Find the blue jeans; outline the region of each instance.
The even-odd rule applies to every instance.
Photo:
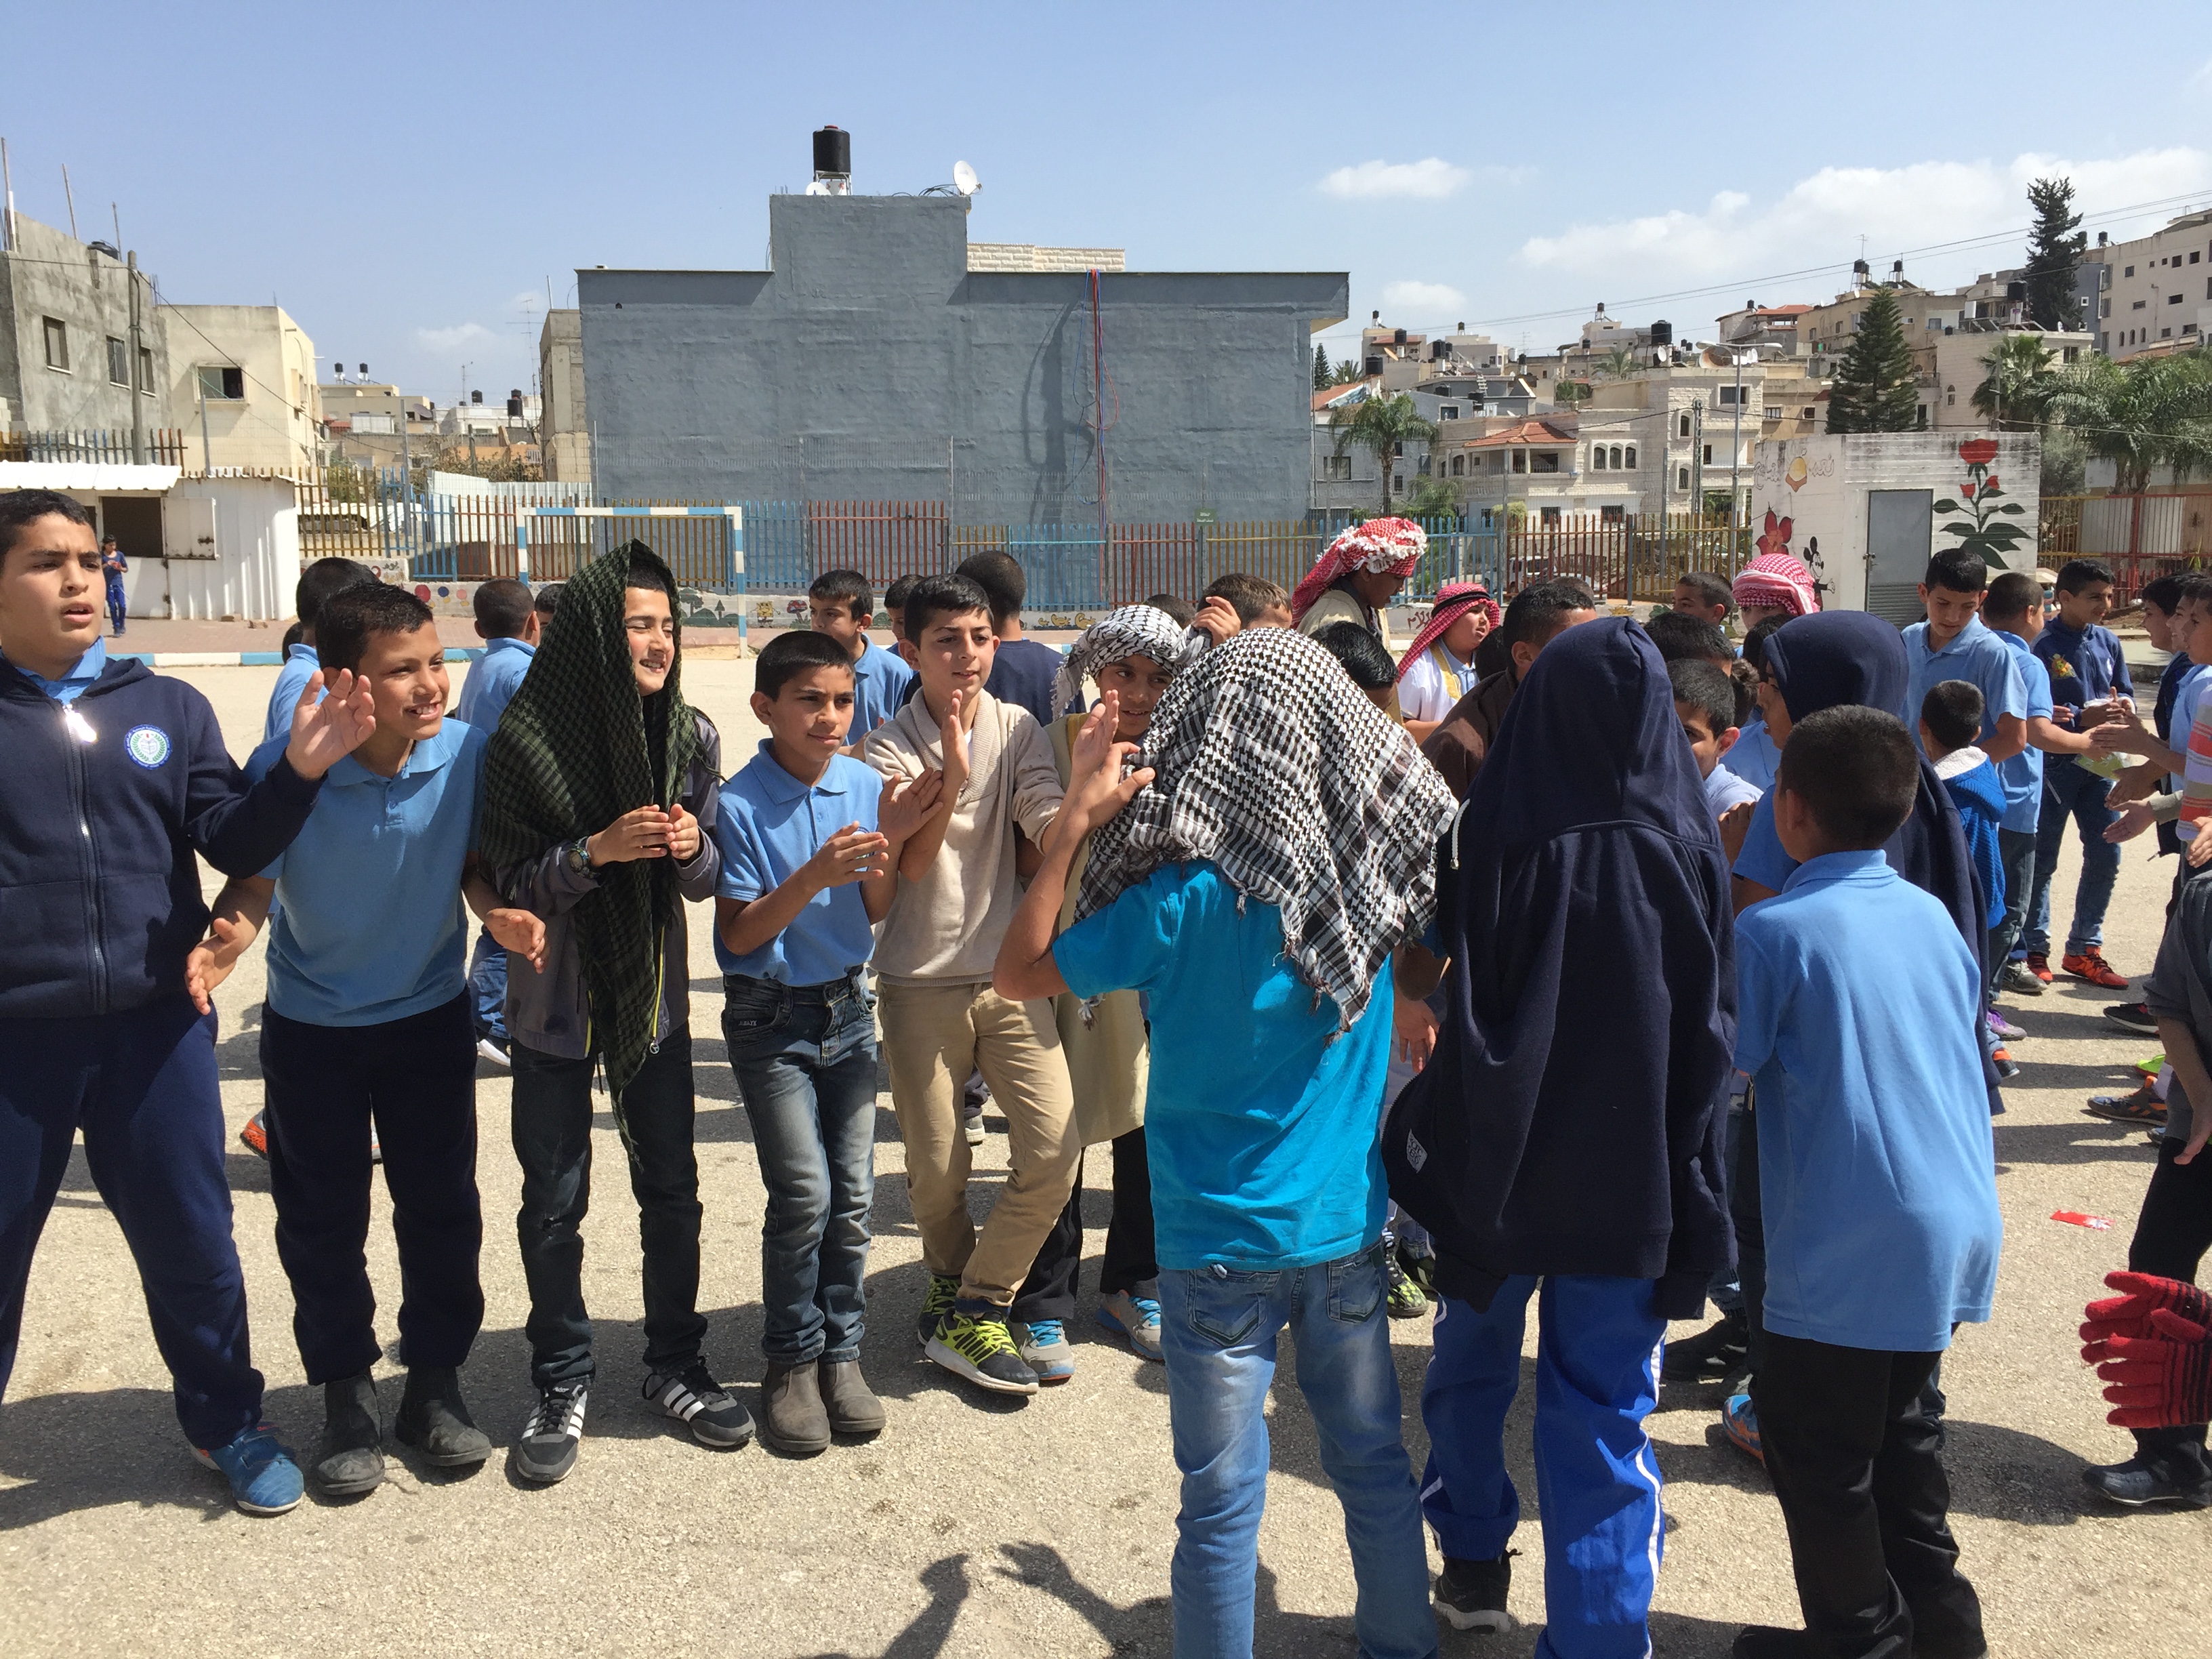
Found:
[[[504,1017],[508,966],[507,951],[493,940],[487,929],[480,928],[469,965],[468,984],[475,1023],[480,1034],[487,1033],[502,1042],[507,1039]]]
[[[790,1364],[857,1359],[865,1325],[865,1272],[869,1247],[878,1062],[872,999],[852,980],[794,988],[738,975],[726,975],[723,1025],[729,1057],[750,1123],[768,1201],[763,1227],[763,1352],[771,1362]]]
[[[1506,1279],[1486,1310],[1451,1298],[1440,1307],[1421,1406],[1432,1449],[1422,1485],[1422,1508],[1447,1558],[1486,1561],[1504,1553],[1519,1519],[1518,1495],[1504,1462],[1503,1430],[1518,1386],[1527,1301],[1537,1294],[1540,1325],[1534,1449],[1546,1550],[1546,1628],[1536,1650],[1540,1659],[1642,1659],[1651,1651],[1647,1620],[1663,1547],[1658,1467],[1642,1423],[1656,1401],[1659,1347],[1666,1328],[1652,1281],[1607,1277],[1561,1275]]]
[[[2118,816],[2105,805],[2112,782],[2062,757],[2047,757],[2036,848],[2033,896],[2020,944],[2029,953],[2049,954],[2051,912],[2050,889],[2069,817],[2077,823],[2083,848],[2082,865],[2064,955],[2101,945],[2102,926],[2121,865],[2121,848],[2103,839],[2103,832]]]
[[[1275,1370],[1278,1333],[1289,1325],[1296,1340],[1298,1384],[1315,1419],[1322,1462],[1342,1504],[1358,1590],[1354,1628],[1364,1659],[1425,1659],[1438,1651],[1417,1499],[1401,1433],[1401,1405],[1385,1305],[1388,1283],[1380,1243],[1337,1261],[1300,1268],[1253,1271],[1218,1267],[1162,1272],[1163,1338],[1175,1458],[1183,1478],[1171,1577],[1174,1651],[1179,1659],[1241,1659],[1251,1654],[1258,1539],[1271,1448],[1263,1407]]]

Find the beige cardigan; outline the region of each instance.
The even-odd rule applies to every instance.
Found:
[[[1085,1024],[1081,1000],[1066,992],[1054,999],[1054,1012],[1073,1090],[1076,1127],[1080,1143],[1087,1146],[1109,1141],[1142,1126],[1149,1072],[1148,1038],[1137,992],[1120,989],[1101,997],[1092,1009],[1092,1022]],[[1073,742],[1086,716],[1078,714],[1054,722],[1047,730],[1064,791],[1070,778]],[[1073,925],[1076,897],[1088,860],[1088,837],[1074,855],[1058,921],[1060,932]]]

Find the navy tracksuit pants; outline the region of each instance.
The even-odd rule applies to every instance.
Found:
[[[121,1228],[138,1268],[157,1346],[173,1378],[178,1417],[193,1446],[221,1447],[260,1419],[264,1380],[251,1363],[246,1306],[225,1170],[226,1133],[216,1076],[215,1016],[201,1016],[181,993],[135,1010],[84,1018],[0,1020],[0,1393],[3,1393],[17,1352],[31,1258],[82,1128],[92,1181]]]

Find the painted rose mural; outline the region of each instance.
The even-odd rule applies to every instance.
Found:
[[[2013,568],[2010,555],[2025,542],[2033,549],[2033,526],[2014,521],[2027,515],[2027,507],[2006,499],[1994,467],[2000,446],[1993,438],[1961,440],[1956,449],[1966,472],[1958,499],[1942,498],[1933,502],[1938,550],[1954,550],[1980,556],[1990,566],[2002,570]]]

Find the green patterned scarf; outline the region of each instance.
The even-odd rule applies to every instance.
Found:
[[[624,596],[632,568],[654,573],[676,591],[670,569],[643,542],[635,541],[591,562],[562,588],[558,611],[488,747],[481,840],[482,858],[495,870],[542,855],[551,847],[597,833],[631,810],[648,805],[675,805],[699,748],[696,721],[682,698],[680,607],[674,658],[663,691],[647,698],[638,694],[623,624]],[[672,859],[605,866],[597,887],[572,912],[582,984],[619,1123],[622,1092],[642,1065],[656,1032],[662,935],[681,901]]]

